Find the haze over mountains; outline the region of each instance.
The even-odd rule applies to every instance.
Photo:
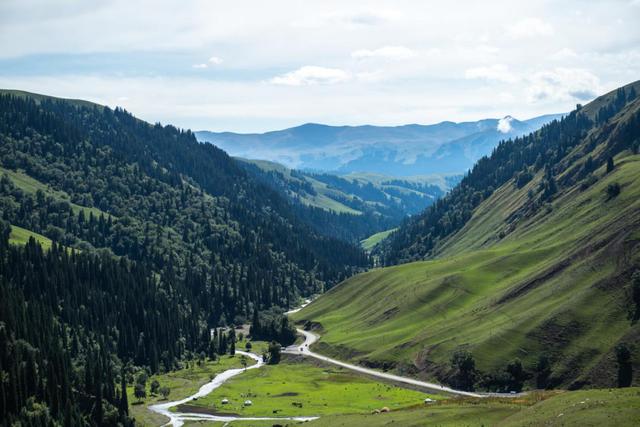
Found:
[[[525,135],[562,116],[562,114],[549,114],[522,121],[509,116],[499,119],[487,119],[471,122],[456,123],[447,121],[431,125],[412,124],[392,127],[382,126],[332,126],[310,123],[287,129],[259,134],[242,134],[230,132],[195,131],[198,141],[213,143],[233,156],[274,161],[294,169],[321,171],[345,174],[356,172],[368,172],[400,177],[430,174],[461,174],[468,170],[481,157],[489,154],[499,141]]]

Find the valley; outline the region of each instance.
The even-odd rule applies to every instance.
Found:
[[[295,158],[288,163],[233,157],[189,130],[143,121],[122,108],[13,90],[0,90],[0,412],[3,426],[252,425],[498,425],[637,425],[640,421],[640,169],[640,81],[609,92],[567,114],[544,116],[523,123],[513,119],[391,127],[335,127],[311,125],[260,135],[214,135],[242,146],[279,144]],[[384,152],[370,163],[343,150],[348,142]],[[341,163],[325,153],[312,158],[302,149],[326,147],[352,159]],[[406,144],[401,153],[384,151],[403,137]],[[424,155],[414,163],[405,161],[421,147]],[[337,167],[311,168],[317,160]],[[419,160],[441,162],[441,170]]]

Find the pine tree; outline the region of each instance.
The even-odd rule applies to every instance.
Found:
[[[125,367],[123,363],[121,370],[121,396],[120,401],[118,406],[119,410],[120,417],[122,417],[129,414],[128,406],[128,400],[126,384],[126,380]]]

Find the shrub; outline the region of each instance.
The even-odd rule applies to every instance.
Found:
[[[621,190],[619,183],[615,182],[608,185],[606,191],[608,200],[612,199],[616,197],[620,194]]]

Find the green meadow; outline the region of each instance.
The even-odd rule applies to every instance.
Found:
[[[423,404],[424,399],[428,397],[439,400],[446,397],[427,394],[375,381],[339,367],[317,364],[311,361],[304,361],[297,357],[287,356],[279,365],[267,365],[258,369],[253,369],[233,378],[207,396],[192,403],[209,409],[213,412],[229,413],[245,416],[265,417],[274,416],[315,416],[331,414],[357,414],[368,413],[385,407],[394,410]],[[252,400],[252,406],[243,406],[246,400]],[[227,405],[220,402],[225,398],[230,401]]]

